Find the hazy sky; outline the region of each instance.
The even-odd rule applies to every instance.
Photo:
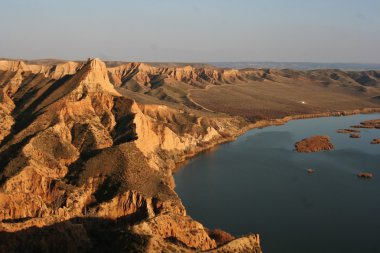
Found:
[[[380,63],[380,0],[191,0],[52,0],[0,0],[0,57],[36,59],[45,58],[82,59],[95,56],[107,60],[146,61],[176,61],[199,62],[222,61],[299,61]]]

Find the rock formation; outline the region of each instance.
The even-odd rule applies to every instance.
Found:
[[[380,138],[376,138],[378,139],[373,139],[371,142],[371,144],[380,144]]]
[[[134,80],[141,86],[145,86],[150,88],[161,81],[165,80],[169,80],[189,83],[195,86],[201,87],[210,84],[234,83],[238,80],[245,81],[243,74],[236,70],[226,70],[211,68],[196,68],[191,66],[179,67],[155,67],[142,63],[129,63],[117,67],[109,68],[110,79],[115,83],[116,86],[121,86],[125,85],[127,81]]]
[[[362,128],[373,129],[377,128],[375,129],[380,129],[380,119],[376,119],[374,120],[369,120],[361,122],[360,125],[355,125],[351,127],[355,128]]]
[[[354,133],[360,133],[360,130],[354,129],[340,129],[336,131],[338,132],[336,133],[351,133],[349,134]]]
[[[367,179],[371,179],[373,178],[373,174],[368,172],[361,172],[357,174],[357,177]]]
[[[97,58],[82,64],[70,62],[53,66],[30,66],[22,62],[1,62],[0,67],[0,120],[1,124],[0,141],[0,250],[6,252],[54,251],[59,252],[105,252],[112,249],[116,251],[177,251],[190,252],[196,250],[222,252],[245,250],[252,252],[261,252],[257,234],[225,242],[219,246],[203,226],[186,215],[186,211],[174,190],[172,171],[180,161],[218,143],[232,139],[243,131],[247,123],[242,119],[218,114],[208,115],[189,109],[180,110],[163,105],[141,103],[122,95],[109,80],[109,73],[104,63]],[[169,75],[175,78],[193,78],[180,76],[189,72],[182,70]],[[109,249],[97,241],[99,236],[114,246]],[[68,246],[59,248],[56,243]],[[33,246],[23,248],[28,243]],[[103,232],[105,228],[111,232]]]
[[[332,150],[334,147],[332,143],[330,142],[330,138],[327,136],[314,136],[307,138],[303,139],[295,144],[295,148],[297,152],[307,153],[312,152],[317,152],[325,150]]]

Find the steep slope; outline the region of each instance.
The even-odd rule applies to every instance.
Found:
[[[65,244],[75,243],[73,247],[58,249],[62,252],[102,251],[106,247],[97,243],[99,226],[104,226],[114,231],[115,238],[102,234],[108,241],[115,242],[117,251],[124,249],[147,251],[169,248],[186,251],[216,249],[218,245],[203,226],[186,215],[185,210],[175,192],[171,171],[183,158],[218,142],[224,141],[239,133],[244,121],[217,115],[205,118],[190,111],[179,111],[160,105],[141,105],[119,93],[110,82],[105,64],[98,59],[92,59],[81,67],[71,63],[45,68],[50,71],[33,71],[23,63],[8,63],[1,73],[1,116],[2,124],[0,152],[0,237],[1,251],[19,252],[21,240],[29,242],[34,248],[23,248],[24,252],[55,248],[49,241],[52,237]],[[260,251],[258,238],[254,234],[238,244],[242,248]],[[136,241],[132,246],[123,237],[132,238]],[[236,249],[235,240],[229,247]],[[41,233],[46,235],[40,240]],[[47,236],[43,231],[50,231]]]

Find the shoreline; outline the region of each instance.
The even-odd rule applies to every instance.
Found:
[[[235,139],[247,133],[251,130],[260,129],[265,127],[276,126],[280,126],[290,122],[291,120],[309,119],[326,118],[330,118],[335,117],[334,121],[344,120],[345,119],[340,117],[362,115],[369,115],[367,120],[377,119],[379,118],[380,108],[363,108],[365,109],[360,109],[348,111],[330,112],[316,114],[304,115],[299,115],[287,116],[280,119],[269,120],[265,120],[259,121],[255,123],[247,125],[247,128],[245,128],[243,134],[237,135]],[[242,231],[236,233],[230,233],[237,238],[242,238],[252,233],[252,224],[248,224],[244,229],[249,233],[241,233]],[[183,188],[181,192],[184,192],[184,189],[186,189],[185,192],[191,192],[197,189],[191,189],[195,187],[192,187],[190,183],[187,187]],[[211,226],[217,226],[209,228],[211,229],[221,227],[222,224],[220,220],[218,222],[214,222]],[[268,239],[265,244],[260,244],[264,253],[265,251],[265,247],[271,244],[270,240]],[[367,173],[355,175],[355,172],[353,176],[364,177],[366,176],[371,177],[373,176],[370,173],[366,174]],[[206,218],[209,216],[202,215],[203,220],[202,223],[207,227],[206,223],[209,218]],[[183,183],[187,181],[184,173],[181,177],[182,184],[178,184],[183,186]],[[257,227],[254,233],[262,237],[262,233]],[[176,189],[174,189],[181,201],[184,201],[185,199],[182,200],[182,197]],[[208,152],[210,150],[205,150],[192,157],[195,159],[197,155]],[[213,150],[218,148],[218,144],[211,148],[211,153]],[[185,167],[181,167],[173,173],[173,177],[175,176],[174,173],[179,171]],[[203,203],[208,198],[201,198]],[[192,217],[199,220],[200,216],[196,217]],[[202,173],[202,167],[199,173],[194,173],[197,174]],[[193,165],[189,166],[196,169]],[[214,168],[219,169],[218,165]],[[188,207],[183,203],[186,209]],[[224,152],[228,151],[224,148]],[[358,119],[354,117],[355,121]],[[189,173],[193,176],[195,174]],[[225,231],[230,232],[229,229]],[[224,170],[228,169],[227,166]],[[189,203],[192,203],[191,199]],[[190,212],[188,215],[192,215]],[[220,172],[215,172],[218,174]],[[190,180],[192,183],[194,181]],[[248,135],[251,136],[251,134]],[[186,163],[183,164],[186,165]],[[190,169],[192,168],[187,168]],[[242,190],[245,191],[247,190]],[[199,166],[198,167],[199,170]]]
[[[174,178],[175,173],[183,169],[186,164],[191,160],[204,153],[210,152],[215,149],[217,149],[220,145],[234,141],[241,136],[252,130],[257,129],[273,126],[280,126],[294,120],[311,119],[315,118],[332,117],[340,117],[357,115],[362,114],[371,114],[380,113],[380,107],[378,108],[367,108],[351,110],[343,111],[329,112],[314,114],[303,114],[290,116],[286,116],[282,118],[269,120],[261,120],[254,123],[249,124],[245,127],[236,135],[213,143],[202,149],[198,152],[194,152],[185,155],[181,157],[181,161],[175,163],[175,167],[172,171],[172,175],[174,183],[174,191],[177,195],[181,202],[183,201],[176,191],[176,182]],[[251,233],[237,235],[231,234],[237,237],[233,241],[250,235],[254,235],[259,236],[261,232],[255,233],[249,232]]]
[[[340,111],[319,113],[311,114],[302,114],[286,116],[282,118],[267,120],[260,120],[254,123],[251,123],[246,126],[237,134],[224,139],[219,140],[204,147],[187,154],[184,154],[179,160],[175,162],[175,166],[172,170],[172,175],[173,175],[180,170],[187,164],[187,162],[201,154],[212,150],[223,144],[235,141],[239,137],[250,131],[250,130],[263,128],[271,126],[278,126],[283,125],[291,121],[296,120],[308,119],[328,117],[340,117],[356,115],[361,114],[369,114],[380,113],[380,107],[375,108],[366,108],[350,110],[344,110]]]

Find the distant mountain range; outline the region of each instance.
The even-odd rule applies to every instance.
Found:
[[[357,71],[380,70],[380,63],[330,63],[308,62],[269,62],[259,61],[223,62],[148,62],[141,61],[151,66],[158,67],[165,67],[169,68],[178,67],[191,66],[197,68],[210,68],[217,67],[221,68],[240,69],[252,68],[257,69],[282,69],[305,70],[332,69],[338,69],[348,71]],[[56,59],[36,59],[32,60],[20,59],[12,59],[0,57],[0,61],[21,61],[30,65],[52,65],[66,63],[68,60]],[[130,61],[105,61],[107,67],[114,67],[130,63]],[[85,64],[85,60],[71,60],[74,62]]]
[[[209,64],[213,65],[217,67],[228,68],[240,69],[249,68],[259,68],[282,69],[307,70],[320,69],[330,69],[353,70],[380,70],[380,63],[376,64],[358,63],[327,63],[305,62],[210,62]]]

